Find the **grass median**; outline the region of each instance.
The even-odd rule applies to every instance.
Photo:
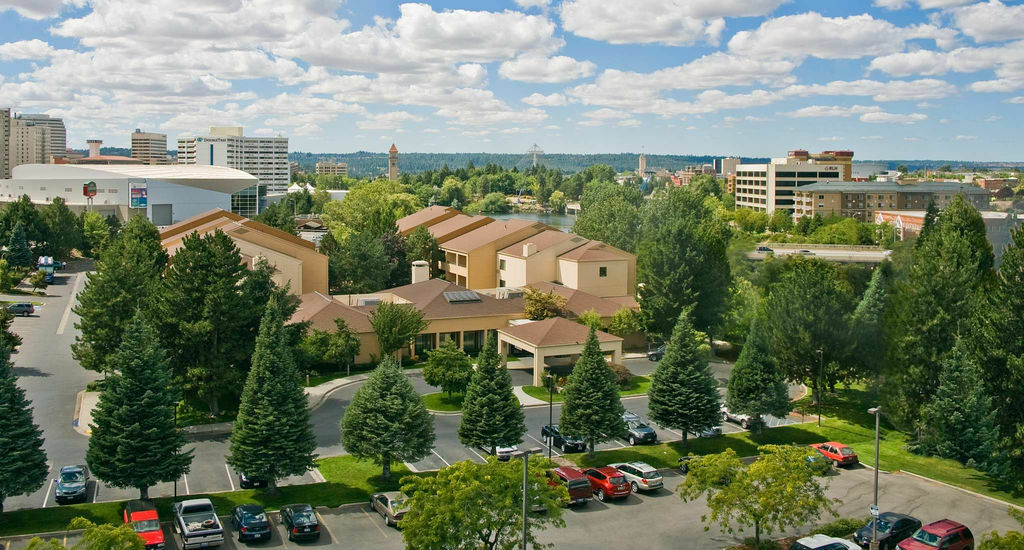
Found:
[[[584,467],[596,466],[619,462],[644,461],[658,468],[675,468],[680,457],[691,453],[698,455],[717,453],[731,447],[740,456],[756,455],[758,446],[768,444],[792,444],[805,445],[818,442],[835,441],[845,443],[854,449],[863,464],[874,466],[874,416],[866,412],[878,402],[873,393],[859,386],[849,389],[840,389],[834,394],[827,396],[822,406],[824,418],[820,429],[815,421],[766,429],[759,433],[749,432],[733,433],[710,438],[689,438],[685,450],[681,441],[677,441],[596,452],[592,458],[584,454],[570,454],[565,457]],[[952,460],[914,454],[907,449],[908,436],[894,428],[883,420],[880,432],[879,461],[881,470],[910,472],[1017,505],[1024,505],[1024,495],[1016,495],[998,479]],[[794,403],[796,410],[814,411],[809,396]]]
[[[454,394],[450,397],[445,393],[434,393],[423,395],[422,398],[427,409],[431,411],[449,412],[462,411],[465,395],[461,394]]]
[[[409,475],[430,475],[413,473],[402,463],[393,463],[391,479],[385,481],[381,476],[381,467],[368,461],[360,461],[350,456],[322,458],[317,465],[326,482],[320,483],[279,487],[276,494],[271,495],[261,490],[243,490],[205,494],[179,495],[178,500],[197,498],[210,498],[220,516],[229,515],[234,507],[241,504],[259,504],[272,511],[288,504],[307,503],[316,506],[336,507],[344,504],[368,502],[370,495],[376,492],[398,490],[400,478]],[[95,523],[120,523],[124,502],[104,502],[61,506],[52,508],[8,511],[0,514],[0,536],[63,531],[74,517],[83,517]],[[153,498],[162,521],[171,521],[172,497]]]
[[[644,395],[648,393],[651,382],[649,377],[643,376],[632,376],[624,389],[620,389],[620,396]],[[547,402],[549,399],[549,391],[546,387],[530,386],[523,386],[523,392],[534,398]],[[556,393],[552,396],[555,403],[561,403],[564,399],[562,394]]]

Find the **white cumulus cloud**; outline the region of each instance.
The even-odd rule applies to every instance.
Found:
[[[536,92],[521,99],[522,102],[535,107],[550,107],[567,105],[567,99],[563,94],[557,93],[546,95],[541,94]]]
[[[597,67],[592,61],[579,61],[567,56],[544,57],[544,55],[526,54],[501,64],[499,68],[499,75],[507,79],[525,82],[542,83],[557,83],[568,82],[593,75]]]

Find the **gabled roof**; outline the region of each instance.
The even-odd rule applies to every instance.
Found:
[[[567,241],[574,241],[575,246],[579,246],[588,242],[588,239],[574,234],[552,229],[548,229],[527,238],[521,241],[504,248],[497,253],[501,254],[521,258],[523,257],[523,246],[527,244],[535,244],[538,253],[539,252]]]
[[[549,228],[545,224],[531,220],[523,219],[508,219],[506,220],[497,220],[453,239],[443,244],[443,248],[467,253],[480,248],[512,233],[528,228],[532,226],[538,232]]]
[[[315,251],[315,244],[278,229],[221,209],[213,209],[167,227],[160,231],[161,241],[165,248],[172,246],[174,242],[193,232],[205,233],[220,229],[242,239],[246,229],[266,234],[288,243],[310,249]]]
[[[493,222],[492,218],[483,215],[471,216],[463,214],[458,214],[450,218],[428,227],[428,231],[440,244],[450,240],[450,236],[468,228],[476,228]]]
[[[618,311],[626,306],[610,299],[601,297],[579,290],[570,288],[563,285],[547,282],[537,282],[526,285],[535,290],[543,292],[552,292],[566,298],[566,310],[574,316],[579,317],[583,312],[593,309],[602,317],[611,317]]]
[[[440,279],[429,280],[381,291],[377,294],[390,293],[410,302],[420,311],[427,320],[498,315],[521,315],[525,312],[523,298],[498,299],[478,292],[479,301],[450,302],[444,293],[457,292],[474,292],[453,283]],[[373,310],[376,306],[360,306],[359,309]]]
[[[566,345],[584,344],[589,335],[589,328],[576,322],[560,317],[556,317],[538,321],[525,323],[505,328],[498,329],[500,332],[539,348]],[[599,342],[620,342],[624,339],[602,331],[596,331],[596,335]]]
[[[562,259],[580,262],[594,261],[625,260],[635,259],[635,255],[611,246],[600,241],[592,240],[572,250],[558,256],[558,259]]]
[[[400,233],[404,234],[412,231],[420,226],[430,226],[439,223],[456,215],[458,211],[446,206],[434,205],[422,209],[414,213],[397,220],[396,224]]]
[[[335,319],[340,317],[346,321],[350,329],[359,334],[373,333],[368,314],[355,308],[343,304],[329,297],[317,292],[304,294],[300,298],[300,304],[298,309],[289,321],[293,323],[309,321],[311,328],[332,332],[336,330]]]

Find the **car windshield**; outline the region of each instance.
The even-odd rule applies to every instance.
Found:
[[[796,543],[795,543],[791,546],[791,550],[812,550],[807,546],[798,542]]]
[[[408,505],[404,498],[396,498],[391,500],[390,501],[390,506],[392,510],[399,510],[403,509]]]
[[[936,534],[930,533],[920,528],[913,536],[913,539],[929,546],[938,547],[941,537]]]
[[[842,456],[850,456],[854,455],[854,452],[849,448],[841,448],[840,447],[839,452]]]
[[[242,516],[243,522],[249,523],[262,522],[266,522],[267,518],[264,512],[255,513],[243,511]]]
[[[61,475],[61,483],[76,483],[83,482],[85,478],[84,472],[80,471],[71,471],[67,472],[63,472]]]
[[[625,482],[625,480],[623,476],[616,475],[609,478],[609,482],[613,484],[621,484]]]
[[[661,477],[661,475],[656,471],[651,470],[653,471],[643,472],[643,473],[642,477],[646,479],[656,479]]]
[[[142,520],[140,521],[136,521],[132,523],[133,529],[137,532],[147,532],[160,530],[160,523],[156,520]]]
[[[877,522],[877,531],[880,533],[886,533],[890,531],[892,527],[891,523],[883,519],[879,519]],[[868,523],[867,527],[870,528],[874,522],[874,521]]]
[[[293,517],[295,523],[301,524],[310,523],[315,523],[315,519],[312,512],[307,510],[296,512]]]

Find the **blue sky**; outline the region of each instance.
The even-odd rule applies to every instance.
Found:
[[[798,0],[569,0],[454,1],[395,4],[366,0],[0,0],[0,106],[65,117],[70,146],[83,148],[87,139],[103,139],[106,145],[127,146],[132,129],[167,132],[171,143],[177,135],[203,133],[210,125],[243,125],[248,135],[290,136],[290,150],[319,152],[384,151],[393,140],[401,150],[427,152],[519,152],[536,143],[549,152],[630,152],[783,156],[788,149],[853,149],[858,159],[1022,160],[1017,146],[1024,94],[1024,5],[1016,1],[930,0],[808,1]]]

